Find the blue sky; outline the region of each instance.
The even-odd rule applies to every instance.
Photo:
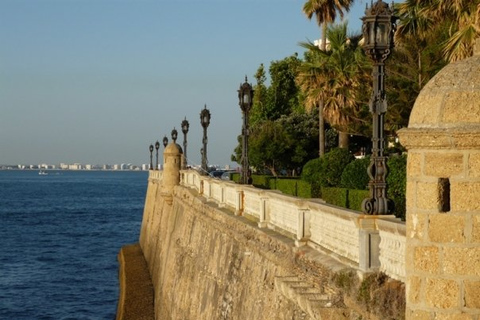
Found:
[[[148,146],[171,132],[174,127],[180,132],[178,140],[184,140],[179,126],[185,116],[190,123],[187,152],[191,164],[199,164],[202,133],[198,115],[206,103],[213,117],[208,132],[208,159],[210,164],[228,165],[241,128],[241,113],[238,104],[237,90],[247,74],[250,81],[261,62],[268,66],[272,60],[278,60],[297,52],[302,55],[298,42],[320,38],[320,30],[314,21],[307,20],[302,12],[303,0],[6,0],[0,1],[0,164],[80,162],[93,164],[112,163],[147,163],[149,159]],[[348,18],[351,31],[361,30],[360,17],[364,15],[365,1],[357,1]]]

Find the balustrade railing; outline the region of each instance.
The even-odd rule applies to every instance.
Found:
[[[193,170],[182,170],[181,175],[181,186],[194,189],[202,196],[208,200],[231,209],[238,215],[246,216],[257,221],[260,228],[270,228],[289,237],[294,241],[296,246],[306,245],[328,253],[364,271],[382,271],[394,279],[405,281],[405,224],[392,216],[366,216],[362,213],[326,204],[318,199],[303,199],[283,194],[277,191],[259,189],[246,185],[241,185],[231,182],[204,176]],[[150,179],[162,179],[161,171],[150,171]]]

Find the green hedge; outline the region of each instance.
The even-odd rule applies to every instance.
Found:
[[[327,203],[342,207],[347,208],[354,210],[361,211],[361,204],[363,200],[369,196],[369,190],[358,190],[342,188],[333,188],[321,187],[321,198],[327,202]]]
[[[327,202],[327,203],[346,208],[347,206],[347,201],[348,189],[344,188],[325,187],[321,187],[321,198]]]
[[[305,181],[301,180],[297,178],[278,178],[276,179],[274,178],[270,180],[270,189],[274,189],[282,191],[283,193],[303,198],[312,198],[312,189],[311,184]]]

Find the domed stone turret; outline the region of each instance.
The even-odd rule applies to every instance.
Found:
[[[172,142],[168,145],[167,145],[164,151],[164,166],[162,186],[162,194],[167,197],[171,197],[173,193],[173,188],[177,185],[179,185],[180,179],[180,172],[181,166],[182,160],[181,162],[183,152],[181,147],[174,142]]]
[[[480,312],[480,133],[480,56],[477,49],[477,55],[458,62],[449,64],[430,80],[419,95],[412,110],[408,127],[398,132],[401,142],[408,150],[407,175],[406,287],[407,301],[406,319],[474,319]]]
[[[442,128],[480,126],[480,54],[467,59],[454,63],[448,65],[443,69],[423,88],[416,101],[410,117],[409,128]]]

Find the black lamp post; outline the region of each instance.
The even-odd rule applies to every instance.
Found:
[[[362,19],[363,23],[364,50],[374,63],[373,72],[373,93],[370,102],[370,111],[373,117],[372,154],[371,161],[368,169],[368,173],[370,178],[369,187],[370,193],[369,198],[364,199],[362,203],[362,209],[364,213],[374,215],[388,214],[393,212],[393,201],[387,198],[386,189],[387,189],[386,178],[387,173],[386,160],[384,153],[385,142],[384,133],[384,119],[387,108],[387,104],[385,90],[385,62],[394,46],[394,42],[393,38],[396,27],[396,18],[392,9],[394,8],[379,0],[368,8],[366,8],[365,15]]]
[[[176,129],[175,128],[171,131],[171,135],[173,143],[175,144],[178,136],[178,133]]]
[[[187,135],[189,128],[189,123],[186,118],[181,122],[181,126],[184,137],[183,143],[184,161],[182,165],[183,169],[186,169],[187,165]]]
[[[150,156],[150,170],[153,170],[153,153],[154,147],[152,144],[149,146]]]
[[[243,124],[242,125],[242,153],[241,164],[242,162],[241,181],[239,181],[243,184],[249,184],[250,175],[248,155],[248,147],[249,125],[249,113],[251,109],[253,102],[253,97],[254,91],[251,86],[247,81],[247,76],[245,76],[245,82],[240,85],[240,89],[238,90],[239,104],[242,111]]]
[[[165,135],[163,139],[163,144],[165,149],[168,144],[168,139],[166,135]]]
[[[202,161],[201,167],[202,169],[202,174],[207,174],[208,170],[207,163],[207,145],[208,141],[207,134],[207,129],[210,123],[211,116],[210,111],[206,108],[206,104],[204,108],[201,112],[200,115],[201,124],[203,128],[203,148],[201,149]]]
[[[155,144],[156,154],[156,163],[155,170],[158,170],[158,152],[160,145],[159,141],[157,140]]]

